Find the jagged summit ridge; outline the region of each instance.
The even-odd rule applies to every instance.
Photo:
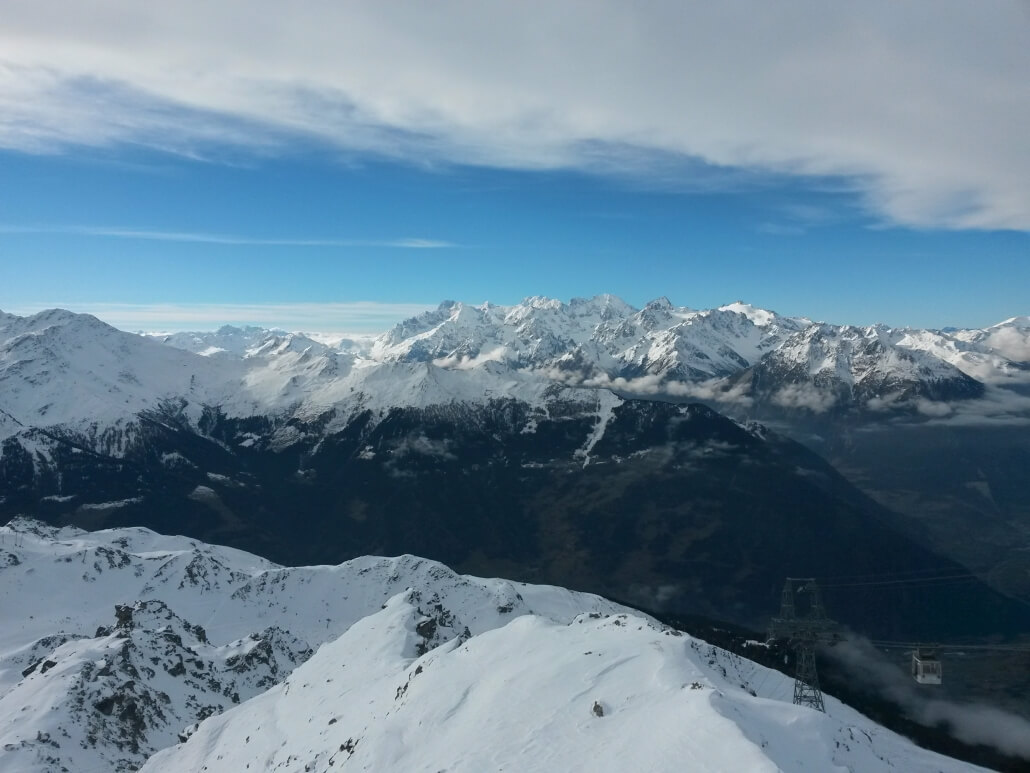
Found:
[[[94,450],[119,454],[138,432],[139,415],[156,413],[197,429],[208,410],[230,417],[299,417],[307,421],[332,414],[331,427],[365,410],[380,414],[396,407],[421,407],[515,399],[541,408],[556,401],[583,400],[571,390],[609,388],[634,397],[670,396],[706,399],[725,405],[766,404],[805,410],[881,411],[920,400],[964,400],[983,396],[985,387],[1030,381],[1030,324],[1018,317],[984,330],[951,332],[837,325],[784,316],[737,301],[709,311],[675,306],[665,297],[637,309],[611,294],[566,302],[536,296],[511,306],[444,301],[438,308],[402,322],[371,341],[331,345],[301,333],[226,326],[212,332],[150,337],[121,332],[90,316],[55,309],[28,317],[0,316],[0,380],[3,438],[18,433],[17,426],[69,433]],[[818,392],[817,399],[795,400],[798,393]]]

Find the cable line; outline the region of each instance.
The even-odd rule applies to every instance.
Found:
[[[827,583],[873,580],[884,578],[905,578],[911,575],[939,575],[943,573],[954,573],[957,569],[961,569],[965,567],[940,567],[931,569],[921,569],[847,575],[837,575],[814,578],[823,586]],[[919,576],[911,579],[921,579]]]
[[[837,583],[820,583],[820,588],[872,587],[877,586],[906,585],[914,587],[919,586],[929,586],[959,580],[963,581],[978,580],[978,576],[970,573],[930,577],[918,577],[906,579],[894,579],[874,580],[859,582]]]
[[[1005,645],[963,644],[951,644],[934,642],[932,646],[936,649],[961,650],[975,650],[1030,653],[1030,647],[1020,647]],[[882,648],[894,648],[913,649],[921,645],[925,646],[927,642],[910,642],[876,641],[871,640],[870,643],[874,646]]]

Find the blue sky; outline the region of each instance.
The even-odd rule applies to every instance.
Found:
[[[364,9],[345,20],[374,45],[337,39],[317,58],[318,30],[296,17],[278,17],[282,29],[240,30],[218,46],[157,10],[107,21],[127,34],[136,23],[162,44],[145,50],[107,40],[103,10],[76,25],[74,5],[64,9],[71,32],[22,8],[0,38],[0,309],[23,313],[55,305],[91,312],[129,329],[209,328],[226,321],[348,333],[377,330],[444,299],[511,304],[530,294],[566,298],[611,292],[638,306],[663,294],[679,305],[706,308],[739,299],[784,313],[838,322],[931,326],[982,326],[1030,312],[1030,199],[1025,138],[1030,61],[1017,40],[1021,22],[960,17],[937,30],[941,45],[927,47],[925,19],[870,2],[868,16],[824,19],[821,35],[851,41],[856,23],[893,68],[878,75],[860,47],[820,45],[818,34],[794,40],[706,9],[685,20],[677,3],[656,3],[629,21],[655,33],[642,41],[624,36],[624,7],[600,8],[594,35],[623,49],[624,61],[592,73],[597,51],[574,33],[575,11],[541,28],[566,50],[535,78],[531,66],[553,49],[510,18],[497,18],[460,2],[438,12],[492,40],[492,46],[454,45],[455,31]],[[966,68],[952,45],[963,24],[995,37],[998,60],[987,51]],[[713,31],[734,31],[742,40],[738,58],[717,71],[700,67],[725,55],[705,42]],[[665,26],[685,23],[700,37],[689,55],[661,34]],[[957,101],[950,80],[925,75],[932,64],[968,85],[989,84],[993,102],[970,89]],[[276,36],[274,73],[267,72],[251,38],[259,33]],[[224,15],[219,4],[195,8],[198,21],[217,29]],[[686,82],[671,77],[681,70],[696,74]]]

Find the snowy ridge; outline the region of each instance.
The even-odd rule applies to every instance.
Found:
[[[152,752],[176,742],[184,728],[267,690],[312,654],[308,644],[274,626],[220,646],[210,645],[203,629],[180,618],[161,601],[152,600],[114,609],[110,626],[100,626],[91,636],[74,636],[55,649],[54,643],[68,633],[35,641],[30,648],[32,660],[20,670],[21,680],[0,696],[0,710],[5,726],[3,744],[14,769],[133,770]],[[26,660],[15,652],[7,664],[19,667]]]
[[[214,331],[183,332],[159,336],[160,340],[174,347],[205,356],[211,356],[223,353],[244,357],[257,348],[271,335],[285,335],[287,331],[271,330],[254,326],[237,327],[226,325]]]
[[[807,408],[815,413],[829,410],[839,403],[860,405],[877,410],[891,403],[923,398],[947,400],[977,397],[983,393],[983,384],[960,370],[955,363],[967,364],[964,358],[938,356],[938,352],[946,348],[932,345],[933,333],[916,334],[911,331],[897,331],[881,326],[862,328],[851,326],[833,326],[820,323],[812,325],[787,338],[778,348],[767,355],[750,375],[753,382],[773,384],[772,402],[787,408]]]
[[[26,426],[66,428],[93,438],[98,448],[117,453],[118,431],[134,420],[139,413],[171,404],[179,405],[195,421],[203,404],[219,404],[230,400],[232,381],[238,376],[236,363],[219,363],[167,347],[154,340],[118,331],[89,315],[53,310],[27,317],[0,320],[0,406],[10,418]]]
[[[420,612],[410,592],[401,594],[324,647],[281,685],[200,726],[186,743],[161,751],[144,766],[143,771],[259,770],[443,770],[606,771],[649,770],[776,771],[851,770],[959,771],[976,769],[921,749],[830,698],[827,715],[790,704],[792,682],[785,677],[632,614],[584,614],[565,624],[530,614],[470,639],[455,639],[425,653],[419,646]]]
[[[557,770],[854,770],[957,771],[975,768],[923,750],[829,697],[827,715],[791,705],[791,679],[656,623],[646,616],[586,593],[457,575],[438,563],[413,557],[356,559],[337,566],[282,568],[245,553],[137,528],[87,532],[19,518],[0,530],[0,598],[8,623],[0,635],[0,771],[201,770]]]
[[[400,324],[377,340],[369,352],[375,360],[432,360],[441,364],[470,366],[490,360],[501,360],[523,367],[546,367],[579,359],[590,367],[613,376],[631,370],[685,378],[727,375],[749,365],[788,333],[803,327],[808,321],[785,318],[740,303],[707,312],[675,307],[663,297],[637,310],[613,296],[605,295],[590,299],[574,299],[568,303],[536,297],[510,307],[492,305],[470,306],[452,302]]]
[[[955,332],[954,338],[969,345],[971,349],[978,352],[992,354],[1015,362],[1024,363],[1030,362],[1030,316],[1020,316],[1009,319],[983,330],[968,330]]]
[[[135,528],[87,532],[73,528],[57,529],[29,519],[17,519],[0,530],[0,607],[6,612],[0,642],[0,771],[133,770],[156,750],[174,743],[195,724],[279,683],[323,643],[336,638],[399,592],[412,587],[424,614],[419,618],[421,647],[427,649],[447,640],[480,634],[525,613],[565,622],[584,611],[611,614],[624,609],[597,597],[559,589],[459,576],[439,563],[408,556],[393,558],[362,557],[337,566],[283,568],[241,551]]]
[[[660,298],[637,310],[612,295],[567,302],[535,297],[513,306],[450,303],[401,323],[369,343],[348,340],[331,345],[302,334],[250,327],[152,337],[123,333],[90,316],[54,310],[27,317],[0,315],[0,440],[37,427],[110,455],[121,456],[139,439],[139,416],[156,411],[196,430],[207,410],[233,418],[270,417],[282,424],[294,417],[309,421],[331,413],[336,428],[359,412],[515,399],[541,408],[554,401],[581,400],[572,390],[610,388],[632,396],[675,395],[746,406],[760,399],[787,408],[825,410],[831,407],[873,411],[909,404],[912,399],[963,400],[983,396],[985,386],[1030,383],[1030,321],[1020,316],[984,330],[950,332],[832,325],[783,316],[739,302],[710,310],[691,310]]]

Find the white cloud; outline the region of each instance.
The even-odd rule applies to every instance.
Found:
[[[511,358],[511,352],[506,346],[500,346],[485,352],[481,352],[474,356],[462,355],[451,355],[433,360],[433,364],[438,367],[459,370],[470,370],[489,362],[503,362]]]
[[[907,674],[894,663],[890,661],[865,638],[848,635],[834,647],[825,649],[825,654],[847,667],[857,681],[901,706],[911,719],[930,727],[943,723],[948,724],[953,735],[968,744],[986,744],[1007,754],[1030,760],[1030,722],[1025,718],[985,704],[962,703],[940,698],[935,691],[919,690]]]
[[[952,414],[952,407],[946,402],[933,401],[920,398],[915,401],[915,405],[918,412],[923,415],[935,418],[940,418],[948,416]]]
[[[720,167],[817,176],[846,176],[887,221],[918,226],[1030,229],[1030,155],[1025,138],[1030,135],[1030,14],[1024,1],[1002,0],[986,6],[966,0],[880,0],[829,4],[819,1],[698,3],[665,0],[643,4],[579,0],[484,4],[470,0],[357,4],[310,0],[300,7],[266,0],[160,3],[50,1],[8,4],[0,31],[0,147],[39,152],[80,144],[142,143],[200,157],[221,146],[271,154],[299,134],[350,151],[379,153],[428,164],[455,162],[525,168],[581,167],[652,174],[656,158],[698,159]]]
[[[993,349],[1009,359],[1018,362],[1030,362],[1030,324],[1019,327],[1014,326],[1006,327],[997,327],[987,338],[985,343]]]
[[[233,234],[171,231],[105,226],[27,226],[0,224],[0,233],[43,233],[68,234],[138,240],[182,242],[222,245],[255,246],[332,247],[390,248],[403,249],[435,249],[457,247],[452,242],[421,238],[372,239],[310,238],[267,238]]]
[[[917,405],[917,409],[925,415],[931,416],[931,422],[945,422],[952,426],[1021,426],[1030,425],[1030,396],[1004,388],[988,385],[982,398],[932,405],[943,405],[948,411],[941,409],[936,413],[927,413],[924,405]]]
[[[868,410],[879,412],[886,412],[894,410],[900,406],[904,405],[901,392],[894,392],[871,398],[865,403]]]
[[[391,451],[397,459],[412,454],[446,460],[453,460],[457,458],[450,450],[451,442],[446,439],[437,440],[431,439],[423,434],[404,437]]]
[[[771,402],[779,406],[787,408],[804,408],[818,414],[824,413],[832,408],[837,403],[837,398],[833,393],[813,386],[801,384],[790,384],[778,390],[772,397]]]
[[[950,426],[1030,426],[1030,395],[998,385],[987,384],[983,396],[979,398],[953,401],[933,401],[920,397],[905,399],[898,393],[892,393],[879,398],[872,398],[866,404],[866,408],[872,411],[883,413],[895,411],[907,412],[913,410],[931,424],[946,424]],[[897,427],[911,424],[907,416],[883,426]],[[921,426],[924,420],[920,420],[912,426]]]
[[[353,302],[333,303],[231,304],[187,304],[63,303],[58,302],[27,305],[4,309],[9,313],[24,315],[55,307],[91,314],[119,329],[168,332],[211,329],[225,324],[252,325],[296,331],[303,330],[318,330],[323,337],[336,338],[384,331],[401,320],[434,308],[430,305],[406,303]]]
[[[687,382],[667,379],[661,375],[651,374],[630,378],[619,376],[613,377],[603,372],[585,373],[553,367],[534,369],[546,378],[569,386],[596,389],[607,389],[622,393],[644,397],[657,396],[683,397],[741,407],[749,407],[754,402],[749,393],[751,387],[745,382],[731,384],[723,378],[696,382]]]

